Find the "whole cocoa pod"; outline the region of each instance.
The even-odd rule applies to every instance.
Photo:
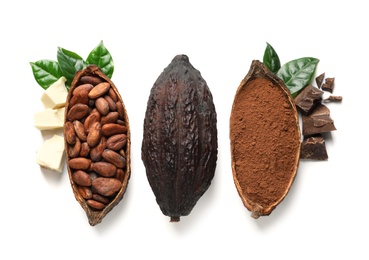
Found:
[[[169,216],[171,222],[178,222],[181,216],[185,216],[189,214],[197,202],[209,187],[215,173],[218,149],[217,138],[217,117],[211,93],[205,81],[201,76],[200,72],[191,65],[186,55],[177,55],[158,78],[151,89],[144,121],[144,129],[142,145],[142,159],[146,169],[147,178],[161,210],[164,215]]]
[[[65,136],[69,136],[74,137],[66,139],[65,146],[67,153],[66,161],[70,182],[76,199],[85,211],[91,226],[98,224],[122,199],[127,187],[130,176],[130,131],[128,117],[121,97],[116,87],[110,79],[95,65],[89,65],[83,70],[77,72],[73,80],[67,97],[66,108],[65,124],[70,126],[64,130]],[[109,113],[118,113],[115,106],[108,106],[106,100],[111,96],[115,99],[111,102],[115,102],[121,109],[119,115],[109,121],[114,126],[122,131],[125,137],[124,143],[115,148],[115,151],[109,150],[107,146],[107,137],[102,129],[107,126],[102,118]],[[105,150],[109,154],[114,153],[114,162],[117,166],[108,163],[103,157]],[[79,141],[79,150],[75,149],[76,144],[73,144],[73,138]]]

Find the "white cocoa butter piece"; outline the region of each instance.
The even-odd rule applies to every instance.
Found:
[[[42,167],[56,171],[61,173],[63,170],[64,165],[63,161],[64,153],[64,138],[58,135],[52,135],[54,136],[50,138],[44,141],[44,142],[38,150],[36,156],[36,163],[37,163]]]
[[[63,107],[64,108],[55,109],[47,108],[42,111],[36,112],[34,115],[34,125],[37,129],[42,130],[51,130],[63,128],[64,124],[64,120],[65,108]]]
[[[46,108],[50,108],[54,109],[58,108],[63,107],[65,106],[66,100],[68,93],[67,89],[65,85],[66,79],[63,75],[55,82],[47,88],[41,97],[41,100]]]

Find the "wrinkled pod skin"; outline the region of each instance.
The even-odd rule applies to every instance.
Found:
[[[191,65],[186,55],[177,55],[157,79],[152,88],[147,105],[147,109],[144,121],[144,129],[142,145],[142,159],[146,169],[147,178],[161,210],[164,215],[169,216],[171,222],[178,222],[181,216],[189,215],[196,203],[209,187],[215,173],[217,157],[217,130],[216,126],[217,120],[212,95],[205,81],[201,76],[200,72]]]

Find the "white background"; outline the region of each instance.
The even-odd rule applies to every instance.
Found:
[[[363,1],[206,1],[58,1],[15,1],[1,2],[0,15],[1,50],[0,71],[2,80],[0,109],[2,118],[0,200],[0,259],[215,259],[351,259],[369,259],[367,243],[369,230],[367,149],[368,69],[369,51],[368,28],[369,18]],[[337,129],[326,141],[329,159],[323,162],[301,161],[297,177],[289,194],[270,216],[253,219],[240,200],[233,182],[230,161],[229,136],[229,118],[234,95],[241,80],[247,73],[253,59],[262,60],[267,41],[274,47],[283,63],[296,58],[311,56],[320,59],[317,72],[336,79],[334,94],[343,96],[343,103],[328,104]],[[122,201],[95,227],[89,226],[86,215],[73,196],[66,170],[61,174],[41,169],[35,162],[35,153],[45,137],[33,125],[33,114],[42,108],[41,97],[43,90],[34,79],[29,62],[44,59],[56,59],[57,46],[79,53],[84,58],[102,39],[115,61],[115,71],[112,79],[123,97],[129,116],[132,134],[132,171],[128,189]],[[177,223],[170,223],[168,218],[161,213],[147,180],[141,157],[141,145],[144,115],[149,92],[157,77],[176,54],[187,54],[194,67],[200,70],[213,94],[218,116],[219,150],[216,173],[210,188],[198,202],[191,214]]]

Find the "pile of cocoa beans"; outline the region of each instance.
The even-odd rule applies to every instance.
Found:
[[[85,210],[89,218],[91,226],[97,224],[121,199],[126,188],[129,176],[129,127],[127,114],[121,98],[113,83],[95,66],[89,66],[75,77],[68,95],[65,116],[64,134],[65,138],[68,170],[71,182],[76,198]]]

